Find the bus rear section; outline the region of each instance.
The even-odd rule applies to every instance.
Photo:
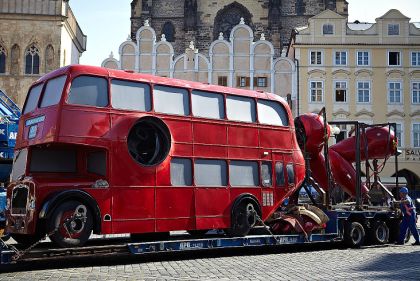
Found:
[[[265,220],[273,213],[284,199],[296,191],[304,176],[304,161],[296,140],[291,113],[284,100],[271,94],[240,90],[191,82],[84,66],[70,66],[56,71],[40,79],[30,90],[19,129],[12,182],[8,189],[8,230],[18,242],[34,241],[47,233],[56,244],[64,247],[84,245],[92,231],[99,234],[164,232],[181,230],[205,232],[210,229],[224,229],[232,236],[245,236],[257,222],[257,216]]]

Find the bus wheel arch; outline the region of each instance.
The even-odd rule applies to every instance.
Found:
[[[93,233],[100,234],[101,230],[101,213],[98,205],[95,200],[91,195],[86,192],[79,190],[69,190],[58,193],[54,196],[44,203],[39,214],[39,217],[41,220],[48,221],[56,208],[68,201],[77,201],[85,205],[89,208],[93,218]]]
[[[249,232],[258,222],[257,216],[261,217],[261,208],[259,204],[257,199],[251,194],[242,194],[235,200],[232,206],[231,211],[231,227],[225,231],[230,236],[246,236]]]

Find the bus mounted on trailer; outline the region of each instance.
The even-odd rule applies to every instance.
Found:
[[[293,119],[287,103],[277,95],[166,78],[89,66],[74,65],[59,69],[40,78],[30,89],[24,106],[18,133],[11,184],[8,189],[8,230],[16,241],[28,244],[48,234],[53,242],[62,247],[82,246],[92,233],[101,234],[169,232],[174,230],[205,231],[212,229],[224,229],[230,236],[246,236],[259,219],[266,220],[280,206],[284,199],[295,192],[305,177],[305,162],[296,139]]]

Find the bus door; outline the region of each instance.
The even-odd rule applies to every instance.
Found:
[[[273,152],[273,159],[274,179],[273,183],[274,189],[274,195],[276,202],[283,199],[286,195],[289,190],[287,182],[286,173],[286,163],[285,158],[287,158],[285,154],[285,152]],[[290,156],[291,158],[291,154],[290,152]]]

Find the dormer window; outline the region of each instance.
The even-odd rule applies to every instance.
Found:
[[[388,35],[399,35],[399,24],[388,24]]]
[[[333,28],[334,29],[332,24],[324,24],[323,27],[323,34],[326,35],[330,35],[334,33],[334,32]]]

